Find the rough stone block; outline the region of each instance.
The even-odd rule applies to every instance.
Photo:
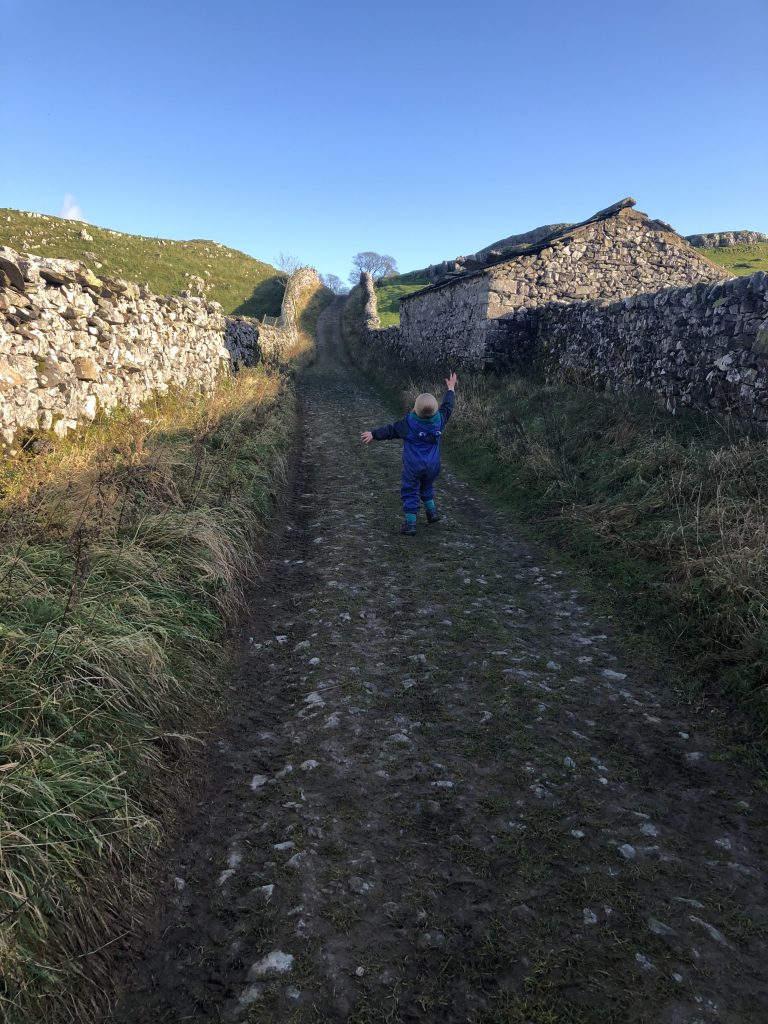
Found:
[[[95,381],[99,378],[101,371],[95,361],[88,357],[75,357],[72,362],[76,377],[80,380],[87,381]]]

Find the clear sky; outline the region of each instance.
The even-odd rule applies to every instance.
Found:
[[[768,0],[664,0],[549,0],[391,0],[377,3],[258,0],[133,0],[130,4],[100,0],[0,0],[0,205],[55,214],[72,208],[94,224],[132,233],[177,238],[211,238],[272,262],[281,251],[346,279],[354,253],[369,249],[393,255],[402,271],[474,251],[498,238],[549,222],[579,220],[629,194],[641,209],[684,232],[747,228],[768,232]]]

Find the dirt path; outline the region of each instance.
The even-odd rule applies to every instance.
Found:
[[[346,364],[338,337],[338,310],[321,319],[321,356],[303,378],[305,432],[298,491],[271,579],[244,631],[242,668],[233,686],[231,717],[211,739],[209,781],[189,816],[169,869],[156,920],[114,1020],[122,1024],[193,1021],[326,1022],[442,1021],[510,1024],[764,1022],[768,1019],[768,901],[765,885],[767,800],[744,773],[715,760],[715,751],[664,683],[635,663],[566,579],[514,540],[480,498],[447,470],[439,480],[438,501],[445,520],[412,539],[399,537],[399,443],[360,447],[358,432],[393,418]]]

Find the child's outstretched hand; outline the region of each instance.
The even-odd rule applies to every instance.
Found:
[[[448,378],[445,379],[445,383],[449,391],[455,391],[458,380],[457,376],[455,372],[451,372]]]
[[[362,443],[367,445],[373,440],[373,436],[371,431],[363,431],[360,436]]]

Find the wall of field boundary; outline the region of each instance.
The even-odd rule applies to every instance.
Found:
[[[761,271],[749,277],[737,277],[709,286],[700,284],[692,288],[670,288],[608,304],[581,303],[546,306],[538,312],[532,349],[551,377],[575,379],[605,391],[644,387],[662,397],[669,412],[688,406],[703,408],[764,424],[768,423],[768,275]]]
[[[298,314],[306,297],[322,286],[314,270],[304,267],[288,281],[281,317],[276,325],[260,324],[254,319],[223,316],[221,304],[183,293],[164,297],[153,294],[147,286],[95,275],[78,261],[42,258],[0,247],[0,443],[12,453],[23,435],[49,429],[62,436],[82,422],[92,421],[99,411],[121,406],[135,409],[154,394],[163,393],[173,386],[210,392],[220,375],[240,365],[253,365],[264,357],[277,359],[295,343],[298,333]]]
[[[567,379],[602,390],[648,389],[660,397],[669,411],[694,406],[768,425],[768,274],[762,271],[750,276],[638,294],[610,303],[591,301],[564,303],[552,302],[491,320],[482,366],[473,361],[471,351],[444,353],[439,346],[412,346],[398,327],[379,330],[374,282],[363,277],[361,284],[364,300],[363,344],[381,354],[399,360],[443,364],[449,357],[452,367],[522,372],[542,368],[550,379]]]

